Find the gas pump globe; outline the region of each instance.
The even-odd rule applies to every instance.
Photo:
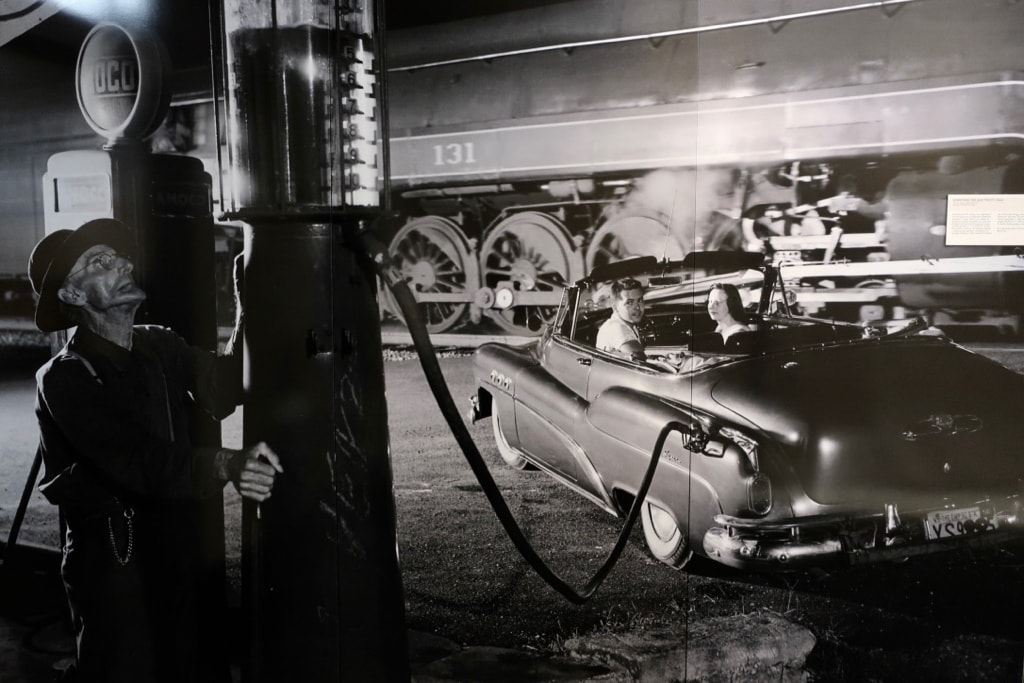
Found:
[[[379,205],[377,149],[378,136],[373,43],[373,2],[302,2],[254,3],[243,0],[228,0],[225,9],[225,47],[228,54],[228,133],[233,174],[230,200],[234,210],[315,212],[326,207],[373,208]]]
[[[99,135],[106,139],[106,148],[122,145],[137,145],[157,128],[166,113],[170,98],[170,65],[163,43],[147,30],[137,27],[129,30],[117,24],[105,22],[94,27],[85,38],[80,50],[76,67],[76,94],[79,107],[87,124]]]

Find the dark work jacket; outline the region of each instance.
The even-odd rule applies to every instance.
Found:
[[[190,346],[168,328],[136,326],[130,352],[81,327],[64,348],[38,371],[36,412],[40,430],[40,450],[46,469],[40,490],[65,513],[67,528],[62,574],[75,622],[79,674],[101,679],[174,683],[225,680],[226,660],[216,649],[219,634],[210,627],[224,622],[207,605],[212,581],[203,564],[203,529],[196,499],[224,485],[215,477],[215,447],[194,448],[189,427],[191,404],[219,419],[233,411],[240,383],[240,364],[235,357],[224,357]],[[127,506],[134,511],[129,524]]]
[[[215,482],[214,459],[216,448],[193,448],[189,435],[188,406],[192,402],[218,420],[232,413],[239,396],[240,360],[192,347],[167,327],[135,326],[131,352],[81,327],[64,348],[38,371],[36,412],[40,430],[40,449],[46,469],[40,488],[50,502],[61,506],[70,519],[83,519],[112,512],[123,505],[180,501],[200,496],[224,482]]]

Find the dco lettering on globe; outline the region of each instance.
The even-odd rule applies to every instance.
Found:
[[[137,91],[139,82],[137,65],[134,59],[112,57],[98,60],[93,64],[93,94],[99,96],[133,94]]]

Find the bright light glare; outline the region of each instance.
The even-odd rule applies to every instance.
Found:
[[[145,19],[151,15],[155,3],[151,0],[58,0],[58,3],[63,11],[95,22],[108,20],[113,21],[124,19]]]
[[[309,56],[304,64],[303,71],[311,83],[315,81],[317,76],[317,68],[313,56]]]

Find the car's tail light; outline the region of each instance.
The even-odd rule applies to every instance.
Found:
[[[764,515],[768,513],[772,506],[772,487],[770,478],[765,473],[757,472],[747,480],[747,496],[748,506],[751,512],[758,515]]]

